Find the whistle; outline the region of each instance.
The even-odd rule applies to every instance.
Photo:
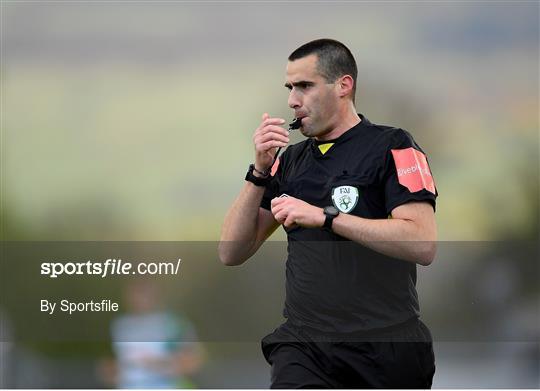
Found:
[[[289,125],[289,131],[300,128],[301,126],[301,118],[294,118],[294,119]]]

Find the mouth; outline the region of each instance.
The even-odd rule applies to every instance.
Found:
[[[304,125],[304,121],[303,120],[308,117],[306,114],[298,114],[295,116],[298,121],[300,121],[300,125],[302,126]]]

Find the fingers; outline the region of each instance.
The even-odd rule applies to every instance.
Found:
[[[261,124],[259,128],[257,128],[254,134],[254,139],[261,136],[271,133],[275,135],[277,137],[281,137],[288,140],[289,138],[289,132],[283,128],[276,124],[268,122],[268,123],[264,122],[266,123]]]
[[[304,201],[288,195],[284,197],[284,195],[271,199],[271,211],[276,221],[288,228],[299,226],[306,228],[311,228],[322,227],[324,220],[323,210]]]
[[[285,205],[279,200],[283,200],[279,198],[275,198],[271,200],[271,211],[274,216],[274,217],[278,223],[283,224],[288,214],[288,213],[284,208]]]
[[[274,148],[284,147],[288,144],[283,142],[271,140],[265,143],[256,143],[255,150],[258,152],[267,152]]]
[[[274,217],[278,214],[283,211],[283,207],[280,205],[272,205],[271,207],[271,211],[274,216]]]
[[[262,117],[262,121],[258,128],[257,128],[256,132],[264,132],[264,130],[268,131],[267,127],[271,125],[277,125],[273,130],[285,136],[288,136],[289,132],[281,126],[285,124],[285,120],[281,118],[272,118],[267,114],[269,113],[264,113]]]
[[[269,119],[282,120],[284,124],[285,120],[284,119],[278,118],[271,118],[269,114],[267,113],[263,113],[262,118],[262,120],[263,122]]]
[[[296,215],[289,204],[288,206],[282,202],[278,202],[272,209],[274,214],[274,218],[281,224],[282,224],[286,227],[290,227],[295,225],[295,217]]]
[[[275,215],[274,214],[274,218],[279,224],[283,224],[285,221],[287,217],[287,215],[283,212],[281,212]]]
[[[289,132],[282,127],[285,122],[285,120],[281,118],[271,118],[267,112],[262,115],[262,122],[256,130],[253,136],[253,140],[256,152],[256,163],[261,167],[270,165],[275,154],[274,150],[275,148],[286,147],[289,141]]]
[[[289,196],[287,197],[276,197],[271,200],[271,208],[278,207],[282,206],[287,200],[289,198],[294,198]]]
[[[254,143],[257,150],[263,151],[267,150],[272,147],[284,147],[288,144],[289,140],[288,136],[284,136],[276,131],[270,131],[266,133],[256,133],[254,136]]]
[[[285,131],[285,134],[282,132],[284,129],[278,126],[273,125],[269,125],[265,127],[264,132],[261,132],[255,137],[259,137],[261,142],[265,142],[271,139],[278,140],[285,142],[289,142],[289,133]]]
[[[284,227],[289,228],[290,228],[296,225],[295,220],[295,219],[292,214],[289,214],[285,220],[283,222]]]
[[[289,227],[296,225],[294,216],[296,215],[294,212],[295,202],[294,204],[295,199],[289,196],[287,197],[277,197],[271,200],[271,210],[274,216],[275,220],[279,223]]]

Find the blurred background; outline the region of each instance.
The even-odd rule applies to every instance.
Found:
[[[539,237],[539,2],[267,2],[79,2],[1,1],[1,132],[0,233],[2,241],[203,241],[213,250],[224,214],[241,187],[247,166],[253,159],[252,135],[263,112],[288,119],[292,117],[283,85],[287,55],[303,43],[323,36],[340,40],[350,48],[358,62],[357,108],[372,122],[406,128],[427,153],[439,193],[437,212],[440,240],[445,242],[434,265],[419,270],[419,292],[425,322],[443,335],[436,344],[437,366],[434,387],[539,387]],[[99,343],[13,343],[14,336],[27,319],[13,309],[17,300],[3,299],[0,309],[1,350],[0,386],[35,388],[111,387],[103,357],[115,356],[110,340]],[[248,294],[260,288],[261,281],[276,282],[269,332],[278,325],[282,300],[283,259],[223,271],[213,252],[208,263],[193,268],[193,275],[182,275],[182,284],[198,275],[205,283],[187,283],[181,300],[169,291],[168,302],[179,311],[185,308],[195,330],[213,321],[212,314],[200,315],[224,273],[231,279],[223,287],[241,286]],[[227,338],[205,342],[192,387],[268,387],[270,374],[256,341]],[[462,317],[495,330],[491,338],[447,337]],[[30,273],[23,263],[9,272]],[[502,242],[505,249],[528,249],[524,253],[497,250]],[[286,238],[280,230],[271,239],[279,242]],[[113,286],[110,293],[120,297],[122,288]],[[3,286],[9,286],[6,273],[1,274]]]

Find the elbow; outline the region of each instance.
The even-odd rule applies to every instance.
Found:
[[[226,266],[236,266],[240,265],[245,261],[240,260],[224,255],[220,255],[219,257],[222,264]]]
[[[430,241],[428,242],[424,242],[418,246],[417,263],[423,266],[428,266],[432,264],[435,259],[437,250],[437,243],[434,241]]]
[[[245,259],[242,259],[235,255],[233,251],[231,242],[220,242],[218,246],[218,255],[219,259],[223,265],[228,266],[235,266],[240,265],[245,262]]]

